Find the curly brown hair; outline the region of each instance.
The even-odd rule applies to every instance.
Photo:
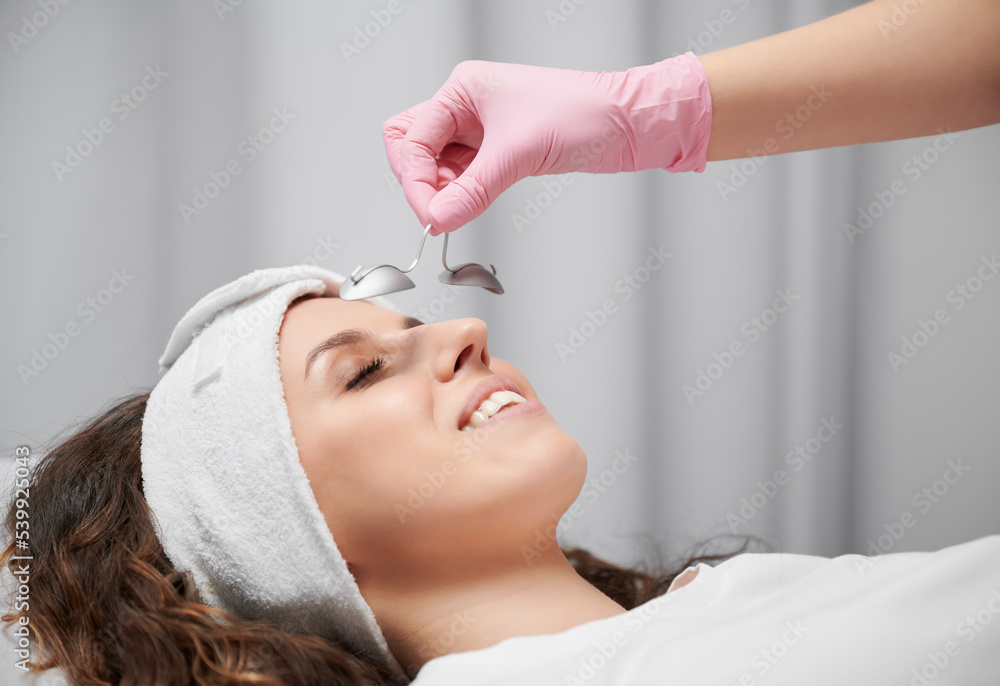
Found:
[[[4,623],[28,625],[37,660],[27,663],[34,673],[60,667],[71,684],[80,686],[174,684],[319,684],[386,685],[400,683],[386,667],[365,658],[349,647],[318,636],[291,634],[265,622],[247,620],[200,602],[191,575],[173,568],[156,535],[151,511],[143,495],[140,453],[142,423],[149,392],[127,396],[53,448],[17,486],[30,498],[30,596],[14,605],[15,590],[11,594],[11,611],[0,618]],[[753,537],[747,537],[742,546],[729,554],[694,554],[670,570],[648,571],[632,570],[608,563],[579,548],[563,550],[579,575],[627,610],[663,594],[680,571],[699,562],[714,563],[746,551]],[[18,572],[18,523],[23,505],[12,499],[4,523],[11,541],[0,555],[0,566]]]

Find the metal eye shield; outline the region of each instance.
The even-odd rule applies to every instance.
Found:
[[[408,268],[402,270],[393,266],[385,264],[369,268],[359,276],[358,272],[362,269],[361,265],[354,269],[349,278],[340,284],[339,297],[344,300],[358,300],[414,288],[416,284],[405,274],[412,270],[418,262],[427,236],[431,228],[431,223],[425,227],[418,249],[417,255]],[[466,263],[453,268],[448,266],[446,257],[449,235],[445,232],[442,260],[445,270],[438,276],[441,283],[463,286],[478,286],[497,294],[501,294],[505,291],[496,276],[496,270],[491,263],[489,270],[477,263]]]

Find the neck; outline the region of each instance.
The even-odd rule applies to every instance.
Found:
[[[551,552],[527,566],[520,555],[506,564],[493,562],[493,566],[485,572],[478,570],[453,570],[444,582],[439,572],[426,577],[435,579],[433,583],[420,584],[420,573],[412,569],[395,583],[372,584],[359,582],[362,592],[371,607],[393,653],[411,677],[429,660],[442,655],[487,648],[509,637],[558,633],[588,622],[624,613],[624,609],[579,576],[557,546]]]

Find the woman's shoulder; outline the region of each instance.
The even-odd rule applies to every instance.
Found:
[[[829,557],[795,553],[747,553],[736,556],[714,567],[699,565],[698,573],[688,586],[703,606],[738,608],[771,601],[778,596],[804,598],[822,596],[843,598],[874,594],[889,588],[899,589],[902,583],[929,591],[950,584],[976,585],[995,577],[995,570],[1000,569],[1000,535],[991,535],[932,551],[916,551],[868,555],[851,554]]]
[[[799,646],[799,638],[809,635],[811,643],[837,644],[847,653],[861,655],[876,634],[906,633],[915,644],[934,644],[925,627],[945,623],[947,609],[991,601],[990,589],[996,589],[1000,564],[1000,535],[993,535],[934,551],[884,554],[880,557],[852,554],[830,557],[791,553],[744,553],[713,566],[701,562],[678,575],[666,593],[624,613],[581,625],[559,634],[510,638],[486,649],[437,657],[426,664],[414,683],[441,686],[470,682],[487,684],[584,683],[591,685],[619,683],[653,683],[638,676],[656,668],[680,675],[703,674],[707,664],[697,655],[715,652],[720,644],[751,647],[764,638],[767,650],[777,640],[783,650],[794,642],[800,658],[802,675],[809,673],[808,664],[828,654]],[[760,658],[753,650],[734,649],[728,659],[734,664],[711,663],[721,679]],[[970,660],[970,669],[983,663]]]
[[[795,553],[747,553],[736,556],[712,568],[710,573],[734,577],[746,577],[784,584],[795,582],[817,571],[846,573],[852,572],[862,577],[881,568],[887,573],[897,573],[908,569],[915,570],[922,568],[964,564],[974,560],[1000,562],[1000,534],[990,535],[935,550],[900,552],[881,552],[892,548],[886,539],[898,541],[898,534],[888,530],[882,537],[865,542],[868,548],[865,554],[848,554],[832,557]]]

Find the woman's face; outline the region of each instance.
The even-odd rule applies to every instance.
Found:
[[[331,297],[312,297],[295,301],[286,313],[279,334],[279,366],[298,454],[317,500],[341,552],[360,581],[386,564],[402,570],[434,560],[447,565],[476,556],[508,555],[537,540],[538,534],[551,527],[578,496],[586,475],[586,458],[579,444],[559,427],[541,403],[526,378],[513,365],[488,355],[486,323],[470,318],[425,324],[365,301],[346,301]],[[530,402],[515,409],[506,408],[474,431],[459,430],[468,420],[469,402],[478,407],[477,383],[508,378]],[[307,358],[319,344],[348,328],[371,332],[370,341],[360,337],[315,356],[307,372]],[[359,382],[357,374],[374,361],[376,366]]]

